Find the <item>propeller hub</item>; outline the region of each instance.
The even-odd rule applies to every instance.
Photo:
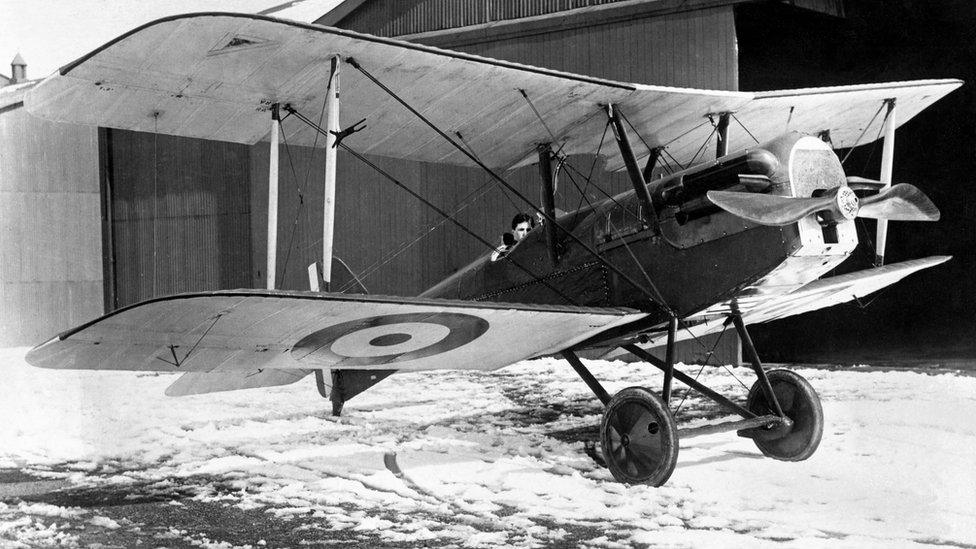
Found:
[[[853,190],[846,186],[839,187],[835,198],[836,202],[837,210],[844,218],[851,220],[855,218],[859,210],[859,200]]]

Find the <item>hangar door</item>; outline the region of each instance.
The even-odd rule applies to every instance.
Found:
[[[106,312],[153,297],[182,292],[249,287],[251,283],[250,230],[249,149],[242,145],[103,128],[99,130],[99,151],[101,170],[105,297]]]

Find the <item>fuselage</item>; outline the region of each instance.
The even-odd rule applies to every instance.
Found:
[[[485,255],[422,294],[426,297],[525,303],[575,304],[589,306],[621,306],[645,310],[663,321],[667,316],[659,301],[683,318],[744,295],[789,292],[816,279],[847,258],[858,243],[853,221],[844,219],[825,222],[814,214],[786,226],[761,226],[718,209],[704,195],[709,190],[759,192],[792,197],[807,197],[845,184],[845,174],[837,156],[828,145],[814,137],[791,133],[752,149],[744,150],[648,183],[661,233],[657,232],[633,190],[557,218],[558,262],[551,261],[543,227],[537,227],[501,261]],[[580,244],[559,231],[568,231],[621,272],[614,272]]]

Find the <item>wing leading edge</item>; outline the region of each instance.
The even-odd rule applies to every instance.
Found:
[[[228,373],[242,388],[290,383],[316,369],[389,370],[469,369],[492,370],[528,358],[559,351],[610,328],[641,318],[642,314],[632,310],[474,303],[460,301],[253,290],[238,290],[173,296],[152,300],[120,310],[65,333],[29,351],[27,362],[42,368],[132,370],[207,374]],[[291,373],[269,374],[268,370],[283,370]]]
[[[754,93],[662,87],[613,81],[513,63],[342,30],[249,14],[204,13],[176,16],[149,23],[110,42],[46,79],[28,93],[24,103],[31,113],[52,120],[251,144],[267,138],[271,103],[290,104],[308,115],[320,112],[327,87],[330,57],[352,58],[450,134],[461,134],[466,145],[490,168],[504,168],[535,161],[535,146],[552,141],[567,154],[596,152],[606,123],[603,107],[612,102],[622,110],[650,147],[664,146],[679,163],[689,164],[712,132],[707,115],[732,111],[749,133],[732,128],[732,149],[753,145],[752,136],[763,142],[791,129],[814,134],[828,129],[836,147],[849,146],[862,134],[872,141],[878,132],[862,131],[885,99],[896,98],[900,124],[962,83],[958,79]],[[471,166],[471,161],[438,136],[365,77],[347,64],[341,74],[343,104],[339,114],[342,128],[365,117],[368,129],[349,137],[347,143],[360,152],[398,158]],[[283,125],[289,144],[324,146],[324,140],[293,118],[285,118]],[[602,147],[609,170],[623,166],[616,147]],[[648,155],[641,145],[637,156]]]
[[[723,331],[728,327],[726,320],[731,311],[734,300],[746,324],[762,323],[817,310],[859,299],[897,282],[911,274],[947,262],[952,256],[931,256],[816,280],[790,292],[777,295],[743,295],[713,306],[700,314],[689,316],[687,329],[678,330],[678,340],[695,338]],[[666,336],[657,336],[640,346],[650,348],[664,345]],[[624,351],[614,350],[606,356],[613,357],[621,355]]]

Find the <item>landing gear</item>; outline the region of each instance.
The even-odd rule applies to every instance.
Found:
[[[661,397],[642,387],[630,387],[620,391],[611,399],[604,413],[600,429],[600,439],[604,457],[611,473],[617,481],[629,484],[646,484],[657,487],[663,485],[671,475],[676,465],[678,453],[678,435],[675,420]]]
[[[606,408],[600,427],[600,440],[604,459],[613,477],[621,483],[661,486],[669,479],[676,465],[680,437],[684,438],[736,430],[740,436],[752,438],[763,454],[778,460],[799,461],[809,458],[817,449],[823,432],[823,416],[819,397],[807,381],[790,370],[765,371],[739,312],[734,311],[729,320],[735,326],[757,380],[749,392],[745,407],[721,395],[690,376],[674,369],[677,319],[673,317],[668,327],[666,359],[661,360],[636,345],[623,345],[622,348],[662,370],[665,375],[661,395],[642,387],[626,388],[611,397],[571,349],[563,351],[563,355]],[[672,382],[675,378],[713,401],[728,412],[739,415],[742,419],[678,430],[669,404]]]
[[[764,455],[783,461],[801,461],[810,457],[816,450],[821,440],[823,428],[823,415],[819,397],[811,385],[801,376],[792,371],[779,369],[766,372],[769,382],[784,415],[792,421],[792,428],[782,436],[777,438],[764,437],[757,431],[753,439],[757,446]],[[760,416],[775,413],[767,399],[761,385],[761,381],[757,381],[749,391],[746,408],[751,412]]]

